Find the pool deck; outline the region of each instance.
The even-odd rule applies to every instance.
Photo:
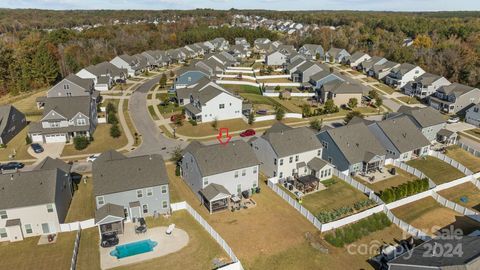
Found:
[[[167,255],[168,254],[173,253],[181,249],[187,245],[189,241],[189,236],[185,231],[179,228],[176,228],[171,235],[166,235],[167,227],[161,227],[149,228],[147,232],[143,234],[136,234],[135,232],[133,223],[125,223],[125,232],[123,235],[119,235],[119,245],[121,245],[133,242],[149,239],[158,243],[152,252],[145,253],[119,259],[109,254],[116,247],[106,248],[99,247],[101,264],[101,269],[109,269],[130,264],[138,263],[147,260]]]

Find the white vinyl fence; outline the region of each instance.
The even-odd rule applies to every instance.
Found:
[[[81,229],[86,229],[91,228],[96,226],[95,223],[94,219],[88,219],[90,220],[78,221],[70,223],[60,224],[60,231],[63,232],[68,232],[75,231]]]
[[[233,251],[224,239],[209,225],[207,221],[186,202],[177,203],[171,204],[172,211],[185,210],[208,232],[211,236],[224,250],[227,253],[234,264],[228,266],[224,269],[240,270],[244,270],[240,262],[236,256]],[[232,266],[236,266],[236,268],[232,268]],[[224,268],[219,268],[222,269]]]
[[[297,83],[291,82],[293,83],[260,83],[264,86],[272,86],[276,87],[276,86],[293,87],[299,87],[303,85],[301,83]]]
[[[391,222],[396,225],[403,230],[408,233],[415,237],[416,237],[425,241],[428,240],[433,239],[429,235],[398,218],[393,214],[391,210],[388,209],[388,207],[384,207],[384,211]]]
[[[323,223],[321,227],[321,231],[324,232],[334,229],[353,223],[370,216],[376,213],[382,212],[384,208],[384,204],[381,204],[369,209],[360,212],[346,217],[329,223]]]
[[[393,160],[393,165],[415,176],[420,179],[422,179],[427,178],[429,183],[429,188],[432,188],[436,186],[436,184],[427,176],[421,171],[413,167],[412,167],[405,163],[401,162],[397,160]]]
[[[458,147],[459,146],[463,149],[469,152],[475,156],[478,157],[480,157],[480,151],[470,146],[459,141],[457,143]]]
[[[76,268],[76,264],[78,253],[79,248],[80,244],[81,233],[81,229],[77,232],[76,236],[73,249],[71,261],[71,265],[70,270],[75,270]]]
[[[252,82],[243,81],[239,81],[221,80],[216,80],[216,83],[220,85],[224,84],[237,85],[245,85],[257,87],[260,87],[260,84]]]
[[[292,76],[290,75],[287,74],[283,75],[268,75],[260,76],[256,76],[256,78],[260,80],[263,79],[270,79],[285,78],[289,78]]]
[[[254,122],[259,122],[264,121],[275,120],[276,118],[276,116],[274,115],[267,115],[265,116],[256,116]],[[284,119],[292,118],[295,119],[303,119],[302,114],[294,113],[287,113],[284,115]]]
[[[225,75],[217,75],[218,77],[223,79],[226,78],[236,78],[239,76],[235,75],[229,75],[223,74]],[[252,76],[244,75],[242,75],[242,79],[250,80],[255,81],[256,81],[256,78]]]
[[[250,67],[227,67],[227,70],[248,70],[252,71],[253,69]]]
[[[254,71],[250,69],[251,70],[236,69],[237,70],[230,69],[225,70],[226,73],[240,73],[253,74],[254,72]]]
[[[437,158],[449,164],[453,167],[457,169],[466,175],[473,175],[473,172],[471,171],[463,165],[456,161],[452,159],[447,156],[435,151],[431,151],[430,149],[429,154],[431,156]]]
[[[346,182],[356,189],[368,195],[370,199],[374,200],[375,201],[379,204],[383,204],[384,202],[375,194],[373,190],[372,190],[366,186],[355,180],[351,177],[341,172],[336,169],[334,169],[334,175],[342,180]]]
[[[480,222],[480,218],[479,213],[449,200],[443,197],[434,191],[432,191],[432,197],[439,203],[443,206],[451,209],[478,222]]]

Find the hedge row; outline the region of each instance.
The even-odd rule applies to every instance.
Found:
[[[343,216],[351,214],[362,209],[376,204],[375,200],[367,199],[366,200],[358,201],[354,203],[355,204],[349,206],[345,206],[340,208],[328,211],[324,211],[320,212],[317,216],[317,219],[322,223],[327,223],[338,219]]]
[[[391,222],[385,214],[386,213],[377,213],[372,215],[353,224],[347,225],[343,227],[337,229],[333,232],[329,233],[325,235],[325,240],[329,243],[336,247],[343,247],[344,245],[352,243],[373,232],[378,231],[390,226]]]
[[[384,190],[380,192],[380,197],[385,203],[389,203],[409,196],[425,191],[429,189],[429,182],[427,178],[419,179],[407,182],[395,187],[391,187]]]

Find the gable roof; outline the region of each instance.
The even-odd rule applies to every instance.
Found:
[[[417,149],[426,146],[430,145],[430,143],[426,137],[417,129],[415,125],[408,116],[398,117],[399,118],[388,119],[372,124],[378,126],[400,152],[403,153]]]
[[[48,170],[38,170],[19,172],[11,174],[0,174],[0,209],[6,209],[33,206],[55,203],[57,192],[69,187],[69,180],[65,173],[58,169],[52,169]]]
[[[262,136],[271,146],[275,152],[279,157],[283,157],[314,150],[323,148],[320,142],[315,135],[312,129],[306,127],[294,128],[289,127],[279,122],[277,122],[269,129],[265,132]]]
[[[211,201],[220,195],[224,195],[221,197],[230,196],[231,196],[230,192],[223,186],[219,184],[213,183],[211,183],[199,191],[208,201]]]
[[[340,80],[333,80],[329,82],[328,82],[323,85],[323,88],[325,92],[329,92],[337,94],[363,94],[366,90],[368,93],[368,88],[360,84],[352,84],[352,83]]]
[[[470,91],[476,88],[473,87],[458,83],[452,83],[452,84],[445,86],[440,87],[437,91],[443,92],[444,93],[448,95],[452,93],[457,97],[469,92]]]
[[[438,80],[442,78],[443,77],[435,74],[427,73],[425,73],[415,79],[414,81],[418,83],[420,83],[424,86],[430,85]]]
[[[110,216],[121,218],[124,218],[125,215],[123,206],[118,205],[109,203],[107,203],[95,211],[95,223],[97,223],[101,221],[107,217]]]
[[[49,156],[48,156],[42,160],[34,169],[35,170],[44,170],[59,169],[66,173],[70,173],[71,169],[71,165],[58,158],[53,159]]]
[[[0,105],[0,134],[2,134],[2,133],[5,129],[6,128],[10,118],[10,114],[11,114],[13,110],[19,112],[15,107],[9,104],[5,105]]]
[[[348,58],[348,59],[353,62],[354,62],[365,56],[369,56],[369,55],[363,52],[359,51],[358,51],[354,53]]]
[[[385,58],[377,56],[374,56],[369,59],[364,61],[361,63],[362,67],[366,69],[370,69],[374,66],[381,62],[386,62],[387,60]]]
[[[133,157],[128,158],[113,150],[102,154],[99,158],[94,161],[92,170],[95,181],[94,186],[94,195],[96,196],[121,192],[144,188],[168,184],[169,180],[167,174],[163,158],[159,155],[152,155]]]
[[[411,71],[418,66],[411,64],[407,63],[403,63],[399,65],[401,66],[396,67],[392,69],[392,72],[396,73],[402,76]]]
[[[90,116],[91,104],[91,96],[73,96],[71,97],[51,97],[46,99],[44,107],[43,117],[46,117],[52,110],[63,116],[68,119],[72,119],[75,116],[80,112],[81,113],[88,117]]]
[[[374,155],[383,156],[387,153],[384,148],[369,129],[363,122],[353,124],[331,129],[325,131],[335,143],[344,156],[349,162],[351,164],[355,164],[364,161],[368,161],[370,160],[369,156]]]
[[[81,78],[74,74],[70,74],[70,75],[63,79],[69,81],[85,89],[85,90],[89,90],[93,88],[93,80],[91,79],[85,79]]]
[[[445,123],[445,120],[440,112],[436,110],[431,107],[420,108],[416,107],[401,106],[398,110],[398,112],[411,117],[423,128],[432,126]]]
[[[197,141],[193,141],[184,149],[184,153],[189,153],[193,156],[202,176],[207,176],[254,166],[259,164],[255,154],[249,145],[243,140],[230,141],[227,145],[216,144],[210,145],[205,145]]]

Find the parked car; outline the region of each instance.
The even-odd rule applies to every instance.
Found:
[[[32,143],[31,146],[32,150],[36,153],[41,153],[45,150],[44,149],[40,144],[36,143]]]
[[[92,163],[101,155],[99,154],[96,154],[92,155],[88,157],[87,157],[86,161],[88,162],[92,162]]]
[[[119,242],[119,240],[116,232],[109,232],[111,233],[106,233],[102,234],[101,245],[101,246],[105,248],[110,247],[116,246]]]
[[[260,115],[265,115],[269,112],[266,110],[257,110],[256,113]]]
[[[257,133],[252,129],[248,129],[243,132],[241,133],[240,134],[241,137],[246,137],[253,136]]]
[[[24,168],[25,164],[20,162],[11,162],[4,164],[1,166],[1,170],[16,170]]]
[[[460,121],[460,118],[457,116],[451,116],[447,121],[447,123],[456,123]]]
[[[184,114],[175,114],[177,115],[173,115],[170,117],[170,121],[172,122],[176,122],[178,118],[179,119],[185,120],[184,119],[186,118]]]

